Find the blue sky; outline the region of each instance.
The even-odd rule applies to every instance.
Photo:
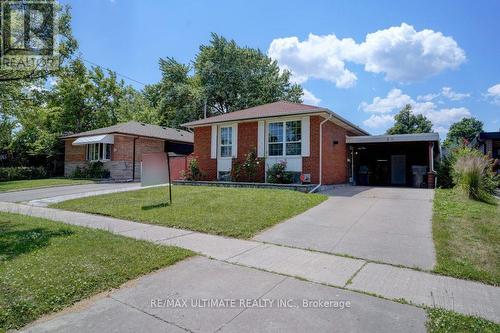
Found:
[[[424,114],[434,122],[435,130],[444,135],[450,124],[464,117],[473,116],[483,121],[486,130],[499,130],[500,123],[500,1],[494,1],[234,1],[194,1],[122,0],[66,0],[60,2],[72,5],[73,31],[80,44],[80,51],[84,58],[145,83],[154,83],[160,79],[157,59],[170,56],[182,62],[193,60],[200,44],[209,42],[211,32],[215,32],[244,45],[261,49],[294,74],[294,80],[302,84],[306,91],[305,101],[330,108],[373,134],[383,133],[392,123],[394,115],[405,102],[413,104],[416,112]],[[127,82],[141,89],[139,84]]]

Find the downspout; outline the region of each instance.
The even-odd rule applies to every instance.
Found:
[[[137,137],[135,137],[133,141],[133,151],[132,168],[132,182],[136,181],[135,180],[135,169],[136,151],[136,143]]]
[[[320,134],[319,143],[319,184],[310,191],[309,193],[313,193],[319,188],[322,186],[322,128],[325,123],[329,120],[332,119],[332,115],[330,114],[328,118],[325,119],[320,123],[319,128],[319,136]]]
[[[434,167],[434,142],[432,142],[431,145],[430,157],[431,161],[430,166],[430,170],[431,172],[435,172]]]
[[[436,188],[437,182],[437,177],[436,173],[434,169],[434,142],[432,142],[430,146],[430,172],[434,174],[434,187],[432,188]]]

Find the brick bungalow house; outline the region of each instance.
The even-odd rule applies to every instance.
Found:
[[[65,146],[65,155],[64,176],[71,176],[77,166],[82,167],[89,162],[99,161],[103,162],[105,168],[109,170],[111,178],[117,180],[140,180],[142,153],[168,152],[171,157],[171,171],[172,179],[180,179],[180,171],[185,169],[185,156],[193,152],[193,134],[186,131],[131,121],[112,126],[75,134],[64,136]],[[175,159],[179,156],[183,158]]]
[[[205,180],[230,180],[231,170],[236,160],[242,162],[250,151],[255,150],[258,157],[263,158],[265,162],[259,171],[259,180],[264,181],[266,172],[273,164],[286,160],[288,171],[295,173],[296,182],[300,175],[307,175],[313,184],[326,184],[347,183],[350,170],[348,163],[349,152],[346,142],[346,136],[368,135],[367,132],[326,108],[302,104],[280,101],[191,122],[182,125],[194,130],[194,155],[198,160],[200,168],[204,175]]]

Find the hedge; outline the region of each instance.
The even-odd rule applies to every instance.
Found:
[[[41,167],[0,167],[0,181],[20,180],[45,178],[48,176],[46,168]]]

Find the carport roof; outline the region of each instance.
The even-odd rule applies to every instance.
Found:
[[[357,143],[361,144],[368,143],[384,143],[407,142],[439,142],[439,133],[421,133],[417,134],[409,134],[387,135],[361,136],[346,136],[346,143],[356,144]]]

